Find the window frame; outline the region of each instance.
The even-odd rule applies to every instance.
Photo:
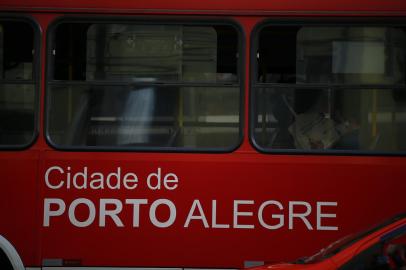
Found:
[[[32,65],[32,78],[29,80],[20,80],[0,79],[0,84],[7,84],[32,85],[34,93],[34,101],[33,105],[34,109],[34,119],[32,136],[30,140],[25,144],[7,145],[0,144],[0,151],[8,151],[13,150],[18,151],[26,150],[34,145],[38,138],[40,127],[39,119],[40,113],[41,80],[41,46],[42,30],[40,24],[32,17],[28,15],[24,15],[4,13],[0,13],[0,21],[17,22],[23,22],[28,24],[32,28],[33,32],[33,47],[34,51]]]
[[[97,152],[145,152],[168,153],[229,153],[234,151],[239,148],[243,141],[244,137],[245,79],[245,33],[242,26],[238,21],[232,18],[226,18],[191,16],[184,17],[176,16],[164,16],[160,15],[152,16],[122,16],[110,15],[106,16],[94,15],[84,17],[77,15],[67,15],[56,18],[48,28],[46,40],[46,56],[45,99],[44,132],[47,144],[55,150],[68,151]],[[171,86],[200,87],[206,87],[211,86],[216,87],[239,88],[239,107],[238,139],[234,146],[220,148],[216,147],[204,148],[152,146],[141,147],[137,146],[132,147],[110,146],[75,146],[59,145],[53,142],[49,133],[50,97],[48,93],[48,88],[52,85],[62,85],[66,83],[65,85],[113,85],[117,86],[130,84],[127,82],[121,82],[109,80],[95,80],[90,83],[85,81],[79,81],[57,80],[53,79],[54,70],[53,55],[53,50],[55,42],[55,35],[57,27],[64,23],[93,23],[116,24],[173,25],[192,26],[230,26],[236,31],[238,44],[237,49],[238,58],[237,61],[237,81],[229,83],[213,83],[175,82],[171,83],[163,82],[159,82],[154,83],[144,82],[130,83],[134,86],[149,85],[161,87]]]
[[[347,88],[356,89],[360,91],[378,87],[378,89],[404,89],[406,92],[406,82],[404,85],[376,84],[367,84],[363,85],[349,84],[321,84],[310,83],[301,85],[290,83],[261,83],[257,81],[258,69],[257,52],[259,48],[259,40],[261,31],[267,27],[305,26],[324,27],[342,27],[346,26],[379,27],[406,27],[406,20],[401,17],[344,17],[314,18],[300,17],[290,18],[277,17],[265,19],[256,24],[251,32],[250,43],[250,77],[249,110],[248,123],[249,129],[249,141],[252,147],[262,154],[310,155],[337,156],[405,156],[406,151],[381,151],[373,150],[369,151],[363,150],[318,149],[311,150],[299,149],[275,149],[263,147],[255,141],[255,115],[254,110],[255,106],[255,94],[258,88],[301,89],[311,88],[316,89],[324,89],[334,87],[334,89]]]

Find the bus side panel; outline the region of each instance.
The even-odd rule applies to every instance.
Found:
[[[38,207],[37,209],[38,191],[37,179],[38,171],[38,153],[34,151],[23,151],[19,152],[0,152],[0,173],[1,177],[0,184],[0,234],[8,240],[14,247],[20,256],[25,266],[29,266],[38,265],[39,250],[38,219]]]
[[[44,221],[42,225],[42,259],[85,266],[201,267],[241,267],[245,261],[284,261],[312,254],[320,248],[344,235],[361,230],[406,209],[404,203],[405,177],[404,162],[402,158],[377,157],[291,156],[263,155],[255,153],[208,154],[68,153],[48,152],[40,172]]]

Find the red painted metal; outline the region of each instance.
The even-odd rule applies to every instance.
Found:
[[[260,154],[249,144],[248,127],[249,72],[250,32],[257,23],[271,16],[406,16],[406,2],[402,0],[362,1],[345,0],[337,1],[313,0],[293,1],[181,1],[142,0],[108,1],[1,0],[0,9],[8,14],[32,16],[42,29],[40,126],[38,140],[27,151],[0,151],[0,233],[14,245],[26,266],[40,266],[44,259],[61,259],[85,266],[191,267],[242,267],[245,261],[259,261],[272,262],[289,260],[312,253],[332,241],[406,209],[404,194],[406,183],[405,157],[372,156],[329,156]],[[100,14],[154,15],[163,14],[174,17],[206,14],[218,18],[230,18],[241,24],[245,32],[246,54],[244,125],[244,142],[235,152],[226,154],[110,152],[69,152],[57,151],[48,146],[44,137],[45,50],[47,27],[51,22],[68,13],[72,16],[85,13]],[[78,172],[86,166],[89,171],[97,171],[106,175],[120,167],[123,172],[135,172],[139,178],[139,187],[134,190],[79,190],[62,188],[54,191],[46,186],[43,176],[52,165]],[[95,204],[97,214],[99,199],[119,199],[124,204],[120,217],[125,227],[117,227],[111,219],[107,218],[105,227],[99,227],[98,213],[94,223],[84,228],[75,227],[69,221],[66,211],[63,216],[51,219],[49,228],[43,225],[45,198],[60,198],[68,205],[77,198],[87,198]],[[148,215],[151,203],[159,199],[167,199],[175,204],[177,212],[176,221],[167,228],[158,228],[151,223]],[[276,200],[283,204],[283,210],[272,208],[274,212],[285,216],[285,224],[281,229],[269,230],[260,225],[257,215],[260,205],[267,200]],[[241,206],[241,212],[252,212],[254,216],[240,216],[239,223],[253,225],[254,229],[212,228],[213,200],[216,200],[217,224],[233,224],[233,201],[245,199],[254,203]],[[155,172],[160,167],[163,173],[174,173],[180,178],[176,190],[151,190],[146,187],[145,181],[149,173]],[[313,207],[309,219],[314,229],[310,230],[297,218],[292,229],[288,229],[288,205],[289,201],[306,201]],[[325,226],[338,226],[338,231],[316,231],[316,203],[321,201],[337,202],[337,207],[326,207],[326,213],[336,213],[336,218],[323,220]],[[186,229],[185,222],[194,200],[199,200],[210,225],[207,229],[201,220],[192,220]],[[127,199],[147,199],[149,204],[140,206],[140,224],[137,229],[132,226],[132,208],[123,202]],[[159,220],[167,220],[168,214],[164,207],[156,213]],[[89,212],[78,208],[78,217],[83,221]]]
[[[377,0],[372,1],[368,0],[353,1],[349,0],[334,1],[312,0],[295,1],[297,0],[274,1],[260,0],[253,1],[237,0],[232,2],[211,0],[203,1],[191,1],[177,0],[173,1],[155,0],[144,0],[134,1],[130,0],[116,1],[109,1],[103,0],[95,2],[90,0],[76,1],[26,0],[22,1],[3,0],[1,4],[2,9],[19,9],[44,11],[67,10],[72,10],[86,12],[90,12],[95,9],[99,11],[104,10],[108,12],[115,10],[123,12],[132,12],[136,10],[142,10],[150,12],[155,12],[157,11],[170,13],[177,12],[187,12],[193,14],[197,12],[222,12],[226,13],[230,12],[243,13],[247,13],[276,12],[280,11],[289,13],[318,12],[322,11],[327,13],[344,12],[404,12],[406,5],[404,1],[400,0],[387,0],[389,1]]]

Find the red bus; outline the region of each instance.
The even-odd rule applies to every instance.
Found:
[[[124,269],[230,269],[292,259],[313,253],[328,243],[406,210],[405,194],[406,164],[406,2],[400,0],[350,1],[305,0],[301,1],[160,1],[95,1],[2,0],[0,7],[0,269]]]

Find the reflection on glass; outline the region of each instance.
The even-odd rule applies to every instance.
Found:
[[[150,139],[147,133],[140,133],[135,130],[128,128],[128,124],[126,124],[131,118],[135,116],[141,120],[138,121],[137,128],[140,130],[147,130],[151,128],[151,121],[146,120],[154,114],[154,105],[156,100],[155,93],[153,87],[147,87],[139,90],[129,92],[123,108],[123,116],[128,119],[121,122],[119,126],[117,131],[118,135],[116,145],[123,145],[137,143],[150,143]]]
[[[272,149],[298,149],[309,150],[313,149],[322,150],[328,149],[378,151],[406,151],[406,144],[403,139],[406,135],[406,102],[405,89],[392,90],[386,89],[329,89],[261,88],[256,91],[255,104],[255,122],[254,139],[262,147]]]
[[[405,32],[401,29],[386,27],[303,27],[297,32],[296,67],[297,83],[324,83],[367,84],[398,84],[405,83],[406,45],[406,37]]]
[[[128,147],[136,146],[141,147],[173,147],[196,148],[227,148],[235,146],[239,138],[239,88],[203,87],[145,86],[134,87],[114,86],[51,86],[50,91],[49,110],[49,135],[52,142],[58,145],[75,147],[83,146]]]
[[[139,81],[144,79],[149,80],[179,80],[182,72],[182,53],[183,49],[182,26],[150,25],[95,24],[89,27],[87,34],[87,54],[86,80],[135,80]],[[214,31],[214,44],[216,44],[216,34]]]
[[[163,24],[150,24],[62,23],[56,28],[55,35],[54,75],[49,84],[49,110],[48,132],[50,140],[56,145],[68,147],[122,147],[148,148],[155,147],[205,149],[217,148],[224,149],[234,147],[238,142],[240,132],[239,125],[240,91],[239,86],[224,85],[225,82],[237,84],[237,62],[238,34],[232,26]],[[74,86],[71,81],[82,81],[80,86]]]
[[[34,49],[33,45],[34,35],[32,27],[28,23],[15,21],[0,21],[0,145],[5,146],[13,146],[26,145],[32,141],[34,134],[34,127],[35,115],[34,111],[35,97],[34,84],[17,84],[13,82],[25,80],[29,82],[33,78],[32,74],[33,70],[33,57]]]
[[[79,80],[83,81],[106,80],[113,81],[146,82],[156,81],[165,82],[237,82],[237,64],[238,34],[231,26],[196,26],[153,24],[117,24],[95,23],[63,23],[56,28],[54,80]]]
[[[35,94],[33,85],[17,84],[0,84],[0,145],[22,145],[27,144],[32,140],[34,132],[34,114]]]
[[[406,151],[406,144],[401,138],[406,135],[406,90],[405,86],[406,60],[406,36],[404,27],[341,26],[273,26],[263,28],[260,32],[257,81],[264,84],[255,86],[254,109],[254,139],[258,146],[268,149],[335,150],[390,151]]]
[[[289,26],[277,27],[273,26],[264,28],[260,33],[260,41],[258,51],[258,73],[257,78],[258,82],[267,83],[304,84],[405,84],[406,60],[406,36],[404,28],[396,27],[341,26]]]

